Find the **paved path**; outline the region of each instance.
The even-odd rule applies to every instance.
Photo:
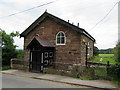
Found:
[[[115,88],[115,86],[113,86],[111,82],[107,81],[102,81],[98,80],[100,81],[96,80],[95,81],[93,80],[81,80],[65,76],[56,75],[48,74],[42,74],[38,73],[40,74],[36,73],[26,72],[19,70],[10,70],[6,71],[2,71],[3,73],[7,73],[12,75],[16,75],[20,76],[33,78],[43,80],[53,81],[56,82],[65,83],[73,85],[84,86],[98,88]]]
[[[2,88],[86,88],[88,87],[78,86],[66,84],[55,82],[48,81],[44,80],[40,80],[31,78],[22,77],[13,75],[3,74],[2,79]]]

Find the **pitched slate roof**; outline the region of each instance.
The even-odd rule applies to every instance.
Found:
[[[42,38],[36,37],[34,37],[30,43],[29,43],[27,47],[30,47],[34,41],[37,41],[41,46],[46,47],[55,47],[55,45],[48,40]]]
[[[73,30],[82,34],[83,34],[95,42],[95,40],[88,32],[81,28],[79,28],[79,27],[65,21],[47,12],[45,12],[36,20],[24,31],[20,34],[20,37],[25,37],[29,32],[30,34],[30,30],[31,32],[38,24],[39,26],[39,23],[43,21],[46,17],[50,17],[51,18],[57,22],[58,22],[65,25],[69,27]]]

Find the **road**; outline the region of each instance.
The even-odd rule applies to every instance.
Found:
[[[49,81],[44,80],[40,80],[31,78],[22,77],[13,75],[3,74],[2,75],[2,88],[88,88],[83,86],[78,86],[72,85],[61,83]]]

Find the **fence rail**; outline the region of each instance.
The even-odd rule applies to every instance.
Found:
[[[108,76],[109,69],[112,65],[113,64],[109,64],[109,60],[106,64],[104,63],[100,63],[92,62],[88,62],[88,66],[92,67],[90,66],[94,67],[95,76],[101,78],[99,77],[109,80],[112,78]]]
[[[91,62],[87,62],[89,66],[90,65],[95,65],[102,66],[100,65],[105,66],[107,65],[107,63],[105,64],[106,63],[101,63]],[[113,64],[108,64],[111,66]]]

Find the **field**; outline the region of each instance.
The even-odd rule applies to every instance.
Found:
[[[106,63],[106,65],[108,60],[110,63],[111,64],[115,64],[116,63],[114,58],[114,54],[100,54],[94,58],[90,59],[91,62],[102,63]]]

